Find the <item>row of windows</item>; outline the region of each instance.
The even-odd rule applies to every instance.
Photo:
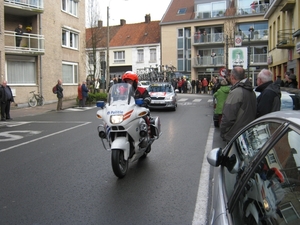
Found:
[[[21,58],[12,59],[14,58],[8,59],[7,60],[7,80],[9,84],[20,85],[35,85],[37,81],[36,64],[35,58],[31,57],[33,58],[27,58],[19,59]],[[64,84],[77,84],[78,82],[78,63],[62,62],[62,78],[64,82]]]
[[[156,54],[156,49],[150,49],[150,62],[156,62],[157,57]],[[137,62],[144,62],[144,51],[145,50],[141,49],[139,50],[138,51],[138,58]]]
[[[125,61],[125,51],[114,51],[114,63],[124,63]],[[144,62],[144,50],[142,49],[138,49],[137,52],[137,62]],[[156,49],[150,49],[150,62],[156,62],[157,60],[157,54]],[[93,53],[89,53],[88,56],[88,60],[89,64],[93,64],[95,58]],[[105,57],[103,57],[105,53],[104,52],[101,52],[100,55],[100,61],[105,61]],[[101,53],[102,53],[102,57],[101,58]]]

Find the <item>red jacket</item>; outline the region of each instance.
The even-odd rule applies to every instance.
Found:
[[[80,99],[84,98],[82,96],[82,89],[80,84],[78,87],[78,99],[82,100]]]
[[[205,79],[203,79],[202,84],[203,88],[204,87],[208,86],[208,81]]]

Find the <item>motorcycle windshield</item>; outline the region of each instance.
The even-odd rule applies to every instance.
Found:
[[[108,102],[110,105],[118,101],[118,102],[122,101],[123,102],[127,102],[129,105],[132,100],[134,104],[134,93],[132,85],[127,83],[116,83],[118,84],[114,84],[110,89],[108,98]]]

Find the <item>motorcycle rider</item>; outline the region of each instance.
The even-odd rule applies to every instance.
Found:
[[[138,78],[137,74],[131,71],[128,71],[123,74],[122,79],[125,83],[128,83],[132,85],[134,89],[135,93],[135,99],[142,98],[144,101],[146,105],[142,107],[147,107],[151,100],[151,98],[146,88],[145,88],[138,86]]]
[[[125,83],[127,83],[131,84],[135,92],[134,97],[136,99],[142,98],[144,101],[144,105],[141,106],[144,107],[148,108],[148,104],[151,102],[151,98],[146,88],[138,86],[138,78],[137,74],[131,71],[128,71],[123,74],[122,79]],[[144,118],[148,126],[150,126],[150,111],[149,114],[146,116]],[[152,137],[152,132],[150,132],[150,136]]]

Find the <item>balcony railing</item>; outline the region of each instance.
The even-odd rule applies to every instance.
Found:
[[[204,34],[197,35],[199,34],[195,33],[194,38],[194,44],[207,43],[223,43],[224,41],[224,33],[215,33],[203,35]]]
[[[11,31],[5,31],[5,52],[8,53],[18,53],[39,54],[44,54],[45,49],[44,48],[44,35],[40,35],[29,33],[24,33],[23,35],[19,35],[17,36],[22,38],[22,39],[19,47],[16,46],[16,37],[15,32]]]
[[[260,30],[246,31],[242,31],[236,32],[236,35],[240,35],[244,41],[248,41],[250,35],[250,41],[266,40],[267,42],[268,38],[268,31],[267,29],[265,30]]]
[[[257,6],[252,8],[253,7],[245,8],[238,8],[237,11],[237,15],[247,15],[260,14],[264,14],[267,10],[269,6],[269,4],[258,4]]]
[[[199,57],[193,58],[193,67],[205,67],[214,65],[215,66],[224,66],[225,62],[224,60],[224,56],[217,56],[213,58],[210,56],[202,56],[204,57]],[[250,65],[267,65],[267,54],[250,54]]]
[[[213,57],[209,56],[205,56],[201,57],[197,57],[192,59],[193,61],[193,65],[194,67],[198,67],[213,66],[211,65],[218,66],[223,66],[224,64],[224,56],[217,56]]]
[[[285,30],[280,30],[278,31],[277,40],[277,48],[287,49],[292,48],[295,46],[293,39],[293,37],[294,29],[283,29]]]
[[[237,8],[236,15],[246,15],[263,14],[268,10],[269,4],[259,4],[257,5],[252,7],[250,6],[247,8]],[[196,12],[195,15],[195,19],[202,19],[217,18],[227,16],[226,11],[226,9],[222,10],[220,10],[214,11],[215,10],[208,11]],[[234,16],[232,15],[227,15],[230,16]]]
[[[267,54],[250,54],[250,65],[257,64],[263,64],[267,65]]]
[[[6,4],[17,6],[20,6],[25,7],[23,6],[30,8],[43,10],[44,9],[44,5],[43,4],[44,0],[4,0]]]

